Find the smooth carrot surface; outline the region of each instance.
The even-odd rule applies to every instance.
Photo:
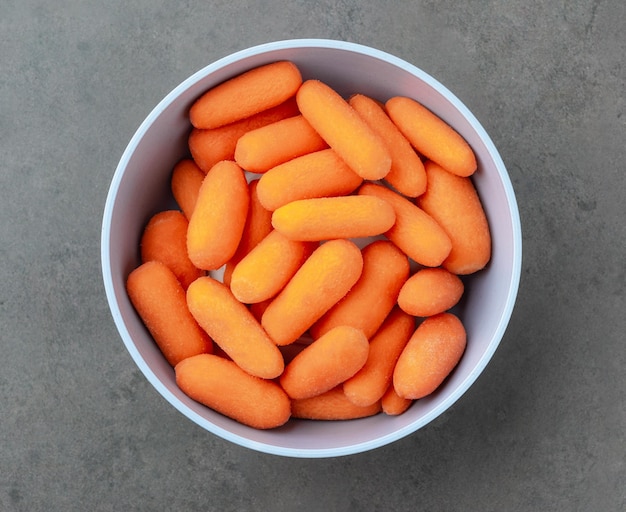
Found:
[[[302,84],[296,95],[297,104],[303,116],[328,144],[348,165],[352,170],[365,179],[377,180],[387,175],[391,166],[391,157],[383,142],[354,110],[339,94],[323,82],[316,80],[307,80]]]
[[[340,325],[348,325],[362,330],[368,339],[374,335],[396,303],[400,289],[409,276],[410,271],[408,258],[395,244],[386,240],[378,240],[371,243],[362,249],[363,269],[359,279],[346,296],[342,299],[318,320],[310,329],[310,333],[314,338],[318,338],[333,328]]]
[[[197,128],[210,129],[226,125],[251,116],[269,108],[275,107],[294,95],[302,83],[302,78],[300,72],[294,63],[287,61],[280,61],[254,68],[230,79],[210,89],[194,102],[190,109],[189,116],[192,125]]]
[[[392,384],[391,384],[381,399],[381,404],[383,412],[388,415],[393,416],[399,415],[405,412],[412,404],[415,400],[404,398],[397,394]]]
[[[273,297],[279,292],[293,276],[316,246],[312,243],[294,241],[287,238],[274,229],[236,265],[232,273],[230,281],[230,288],[236,298],[243,303],[249,304],[264,301]]]
[[[381,412],[381,404],[378,402],[369,406],[364,407],[358,406],[351,402],[344,394],[341,385],[331,390],[311,398],[292,400],[292,417],[301,419],[318,420],[346,420],[362,418],[372,416]]]
[[[184,214],[177,210],[166,210],[156,214],[150,219],[143,232],[140,243],[141,259],[143,263],[154,260],[164,263],[176,276],[185,290],[197,278],[204,275],[204,271],[196,267],[189,258],[187,251],[186,241],[188,222]]]
[[[477,164],[474,152],[462,136],[438,116],[413,99],[405,97],[395,97],[388,100],[385,105],[389,116],[415,148],[420,153],[429,159],[436,162],[450,172],[460,176],[469,176],[475,172]]]
[[[280,378],[280,384],[287,394],[293,399],[300,399],[309,398],[330,390],[355,374],[366,362],[369,350],[369,343],[362,331],[348,326],[340,326],[331,330],[302,350],[286,367]]]
[[[187,291],[187,303],[190,311],[199,324],[212,338],[217,345],[245,371],[260,378],[272,379],[278,377],[284,369],[284,362],[280,352],[248,309],[233,296],[229,288],[219,281],[207,276],[200,278],[192,283]]]
[[[449,254],[451,249],[451,241],[447,234],[436,220],[409,200],[392,190],[374,183],[365,183],[359,188],[358,195],[371,195],[385,200],[394,207],[396,215],[395,224],[385,234],[387,238],[397,245],[409,258],[422,265],[432,267],[439,266]]]
[[[241,423],[257,429],[269,429],[278,427],[287,422],[291,415],[291,407],[290,400],[280,386],[274,382],[249,375],[233,362],[215,355],[199,355],[180,362],[175,368],[176,383],[184,393],[194,400],[212,409]]]
[[[246,220],[240,241],[237,248],[236,252],[226,264],[224,269],[223,280],[225,284],[229,285],[232,272],[239,261],[246,255],[264,238],[272,231],[271,218],[271,212],[265,209],[260,202],[257,191],[260,180],[256,179],[249,182],[248,186],[249,196],[249,205]]]
[[[250,172],[257,173],[263,173],[271,168],[300,156],[327,148],[327,144],[302,116],[298,115],[265,126],[248,132],[239,139],[236,146],[234,157],[236,162],[243,168]]]
[[[277,345],[286,345],[294,342],[319,318],[343,297],[344,297],[360,277],[363,265],[362,255],[358,247],[351,241],[340,239],[329,241],[323,244],[313,252],[283,289],[265,309],[261,322],[265,330]]]
[[[398,305],[408,314],[420,317],[426,317],[447,311],[456,305],[462,297],[464,290],[464,284],[458,276],[442,268],[423,268],[412,275],[403,285],[398,296]]]
[[[306,199],[293,201],[275,210],[272,215],[272,224],[275,229],[290,239],[304,241],[317,241],[344,238],[352,238],[376,236],[389,230],[394,224],[396,217],[394,207],[382,198],[363,195],[343,196]]]
[[[415,330],[415,320],[412,316],[405,313],[396,307],[387,318],[383,324],[370,341],[370,348],[367,360],[361,369],[353,376],[344,382],[343,387],[344,392],[348,399],[357,405],[364,406],[370,405],[381,399],[391,383],[394,370],[397,360]]]
[[[262,111],[257,114],[233,123],[214,129],[192,129],[188,139],[188,145],[192,158],[205,174],[218,162],[224,160],[234,160],[235,151],[237,142],[241,136],[250,131],[283,119],[298,115],[299,111],[294,97],[275,107]]]
[[[196,267],[206,270],[214,270],[219,268],[232,258],[236,251],[241,239],[247,216],[249,204],[249,197],[248,186],[243,170],[235,163],[231,161],[222,161],[215,165],[206,176],[201,186],[195,208],[189,223],[187,235],[187,248],[189,257]]]
[[[428,395],[435,391],[458,364],[464,352],[466,345],[466,332],[460,320],[454,315],[450,313],[441,314],[426,318],[418,327],[408,342],[397,361],[393,375],[393,384],[396,391],[401,397],[412,399],[418,399]]]
[[[174,366],[183,359],[199,354],[212,352],[212,340],[199,326],[189,311],[182,286],[171,270],[162,263],[157,261],[149,261],[139,266],[128,275],[126,286],[128,295],[134,307],[169,364]]]
[[[205,176],[205,174],[192,159],[183,159],[173,169],[171,181],[171,189],[175,200],[187,219],[190,220],[197,199],[200,187]]]
[[[373,131],[379,135],[385,144],[391,156],[391,165],[389,173],[385,176],[385,180],[403,195],[410,197],[420,196],[426,190],[426,177],[423,162],[413,148],[410,143],[386,113],[383,106],[375,100],[362,94],[356,94],[349,99],[349,103],[364,120]]]
[[[269,210],[273,211],[282,206],[295,200],[346,195],[356,190],[363,180],[331,149],[325,149],[298,157],[270,169],[260,177],[258,192],[261,203]]]
[[[473,273],[485,267],[491,258],[491,235],[485,212],[477,192],[470,178],[457,176],[447,171],[432,161],[427,161],[425,165],[428,179],[427,191],[418,200],[418,205],[441,225],[451,239],[451,249],[450,253],[443,263],[443,267],[453,273],[463,275]]]

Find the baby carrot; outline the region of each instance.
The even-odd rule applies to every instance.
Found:
[[[394,207],[396,215],[396,223],[384,234],[394,243],[410,258],[421,265],[434,267],[440,265],[450,253],[451,245],[450,239],[441,226],[429,215],[406,198],[383,186],[373,183],[365,183],[359,188],[358,195],[371,195],[385,200]]]
[[[372,416],[381,412],[381,406],[380,402],[364,407],[358,406],[351,402],[344,394],[341,385],[331,390],[316,396],[309,398],[292,400],[292,417],[301,419],[318,420],[346,420],[362,418]]]
[[[396,307],[390,314],[383,324],[370,341],[370,349],[366,363],[356,374],[343,383],[343,390],[348,399],[357,405],[366,406],[379,401],[391,383],[394,370],[397,360],[415,329],[415,319]]]
[[[355,374],[365,363],[368,357],[369,343],[362,331],[349,326],[340,326],[334,328],[302,350],[286,367],[280,378],[280,384],[290,398],[295,399],[309,398],[330,390]]]
[[[375,236],[385,232],[393,226],[396,218],[394,208],[387,202],[379,197],[350,195],[345,196],[305,199],[293,201],[275,210],[272,215],[272,224],[275,229],[290,239],[304,241],[317,241],[341,238],[353,238]]]
[[[349,99],[349,103],[365,121],[375,133],[381,137],[391,155],[391,167],[389,172],[385,177],[385,181],[392,185],[395,189],[405,196],[414,197],[418,196],[426,190],[426,176],[423,163],[409,142],[385,112],[384,108],[377,101],[362,94],[356,94]]]
[[[270,169],[260,177],[258,192],[260,200],[266,209],[273,211],[294,200],[307,199],[319,197],[347,195],[355,190],[362,183],[363,179],[348,167],[333,149],[325,149],[298,157]]]
[[[262,111],[252,116],[218,128],[210,129],[192,129],[188,139],[188,145],[192,158],[205,174],[218,162],[224,160],[233,160],[238,139],[249,131],[292,116],[300,114],[294,96],[278,106]]]
[[[319,151],[328,147],[326,143],[302,116],[298,115],[249,131],[240,138],[237,143],[234,157],[236,162],[243,168],[250,172],[263,173],[271,168],[297,157],[313,152]]]
[[[222,161],[215,165],[206,176],[201,186],[195,208],[189,223],[187,235],[187,246],[189,257],[196,267],[206,270],[214,270],[219,268],[227,262],[234,254],[239,244],[246,221],[249,203],[248,185],[243,170],[235,163],[231,161]]]
[[[213,339],[216,344],[234,361],[245,371],[260,378],[272,379],[280,375],[284,368],[283,358],[279,350],[265,332],[249,310],[233,296],[229,288],[213,278],[207,276],[198,279],[192,283],[187,291],[187,302],[191,313],[200,325]]]
[[[295,96],[302,115],[321,136],[338,154],[348,165],[352,170],[365,179],[377,180],[386,176],[390,169],[391,163],[391,157],[383,142],[344,99],[335,91],[327,85],[317,80],[307,80],[302,85]]]
[[[393,384],[396,391],[401,397],[412,399],[418,399],[428,395],[436,390],[459,362],[466,346],[466,332],[460,320],[454,315],[450,313],[443,313],[427,318],[420,324],[408,342],[397,361],[393,375]]]
[[[215,355],[206,354],[188,358],[176,365],[175,374],[177,384],[184,393],[194,400],[228,417],[248,426],[259,429],[271,429],[282,425],[287,422],[291,414],[290,400],[280,386],[274,382],[249,375],[233,362]]]
[[[393,97],[386,102],[387,112],[393,121],[416,149],[420,153],[429,159],[436,162],[450,172],[460,176],[468,176],[474,173],[477,167],[476,158],[471,148],[462,136],[443,120],[418,102],[410,98],[404,97]]]
[[[169,364],[175,366],[179,361],[197,354],[212,352],[212,341],[209,337],[199,326],[188,309],[185,298],[185,292],[180,283],[170,269],[160,262],[156,261],[151,261],[142,264],[130,273],[127,279],[126,287],[131,302]]]
[[[174,167],[171,180],[171,187],[174,198],[187,219],[189,220],[194,209],[200,187],[205,176],[205,174],[192,159],[183,159]]]
[[[288,61],[280,61],[254,68],[230,79],[210,89],[194,102],[190,109],[189,115],[192,125],[197,128],[210,129],[225,125],[251,116],[269,108],[277,106],[295,94],[302,82],[302,77],[296,65]]]
[[[409,276],[409,261],[405,254],[391,242],[387,240],[378,240],[371,243],[362,249],[363,269],[359,279],[346,296],[342,299],[318,320],[310,329],[311,335],[316,339],[334,327],[341,325],[349,325],[362,330],[367,338],[371,338],[381,325],[396,303],[400,289]]]
[[[439,223],[446,232],[452,242],[450,253],[443,263],[443,267],[455,274],[471,274],[485,267],[490,259],[491,255],[491,237],[488,222],[479,197],[470,178],[457,176],[445,170],[440,166],[428,160],[425,165],[428,179],[427,192],[419,198],[418,205]]]
[[[413,400],[402,397],[397,394],[392,384],[390,384],[387,390],[381,399],[381,403],[383,412],[388,415],[393,416],[399,415],[405,412],[412,404]]]
[[[230,279],[233,270],[238,262],[247,254],[268,234],[272,231],[271,220],[271,212],[265,209],[260,202],[257,191],[258,189],[259,180],[257,179],[249,182],[248,186],[250,199],[248,211],[240,242],[234,255],[226,264],[224,269],[223,280],[225,284],[230,285]]]
[[[294,241],[287,238],[274,229],[236,265],[231,275],[230,288],[236,298],[243,303],[249,304],[264,301],[275,296],[293,276],[313,250],[314,246],[312,243]]]
[[[270,303],[272,299],[268,299],[261,302],[249,304],[248,308],[256,320],[260,323],[264,312],[267,307]]]
[[[277,345],[287,345],[295,341],[318,319],[345,295],[356,282],[361,274],[363,263],[361,252],[355,244],[349,240],[340,239],[329,241],[319,246],[304,263],[288,283],[266,308],[261,322],[266,331]]]
[[[204,271],[197,268],[190,260],[187,252],[186,239],[188,222],[184,214],[177,210],[167,210],[155,214],[149,221],[144,229],[140,243],[141,258],[143,262],[154,260],[160,261],[171,269],[185,290],[197,278],[204,275]]]
[[[426,317],[447,311],[457,304],[464,292],[464,284],[458,276],[442,268],[424,268],[419,270],[406,281],[399,292],[398,305],[408,314],[420,317]]]

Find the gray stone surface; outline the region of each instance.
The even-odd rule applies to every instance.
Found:
[[[237,510],[621,511],[626,509],[626,353],[624,339],[626,328],[626,230],[625,3],[621,0],[563,2],[541,1],[280,1],[188,1],[1,0],[0,5],[0,199],[0,350],[0,511]],[[147,382],[129,357],[116,331],[107,306],[100,272],[99,241],[103,206],[114,169],[133,132],[156,103],[187,76],[232,51],[268,41],[303,37],[337,38],[377,47],[414,63],[447,85],[476,114],[492,137],[508,167],[517,194],[524,233],[524,261],[518,302],[506,334],[490,365],[467,394],[439,419],[411,436],[370,453],[325,460],[287,459],[246,450],[205,432],[169,406]]]

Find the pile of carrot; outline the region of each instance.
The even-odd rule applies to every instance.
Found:
[[[380,414],[401,415],[413,402],[435,392],[459,363],[466,348],[466,330],[454,310],[465,292],[463,277],[485,268],[491,257],[491,237],[487,219],[471,176],[478,168],[472,149],[459,133],[414,99],[394,96],[383,102],[358,93],[346,99],[320,80],[304,80],[293,62],[283,61],[264,65],[227,80],[204,93],[190,108],[189,155],[172,169],[171,192],[180,209],[157,212],[145,226],[140,245],[141,264],[128,275],[127,290],[131,302],[169,364],[174,368],[177,385],[191,398],[236,421],[257,429],[279,428],[292,418],[319,420],[347,420]]]

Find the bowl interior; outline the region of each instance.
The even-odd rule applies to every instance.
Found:
[[[521,265],[521,230],[515,197],[507,172],[495,147],[478,121],[451,92],[417,67],[390,55],[361,45],[329,40],[293,40],[266,44],[236,53],[204,68],[177,87],[152,111],[134,135],[120,161],[109,191],[102,225],[102,268],[106,292],[114,320],[127,349],[142,372],[162,396],[187,417],[202,427],[237,444],[268,453],[298,457],[322,457],[344,455],[378,447],[410,434],[434,419],[453,404],[472,384],[490,360],[504,333],[515,302]],[[464,136],[476,153],[479,168],[472,178],[483,202],[493,238],[493,258],[486,269],[466,279],[466,295],[456,310],[468,332],[468,346],[460,363],[437,393],[414,403],[405,414],[395,417],[380,415],[370,418],[341,422],[321,422],[293,420],[281,428],[269,431],[251,429],[196,403],[181,392],[175,384],[173,369],[167,364],[134,310],[125,291],[126,276],[139,264],[139,240],[145,224],[154,213],[174,206],[169,185],[172,168],[181,158],[188,157],[187,138],[191,128],[188,119],[188,108],[202,92],[230,77],[256,66],[283,59],[291,60],[299,66],[304,78],[318,78],[346,96],[358,91],[383,101],[394,95],[414,97],[440,116]]]

